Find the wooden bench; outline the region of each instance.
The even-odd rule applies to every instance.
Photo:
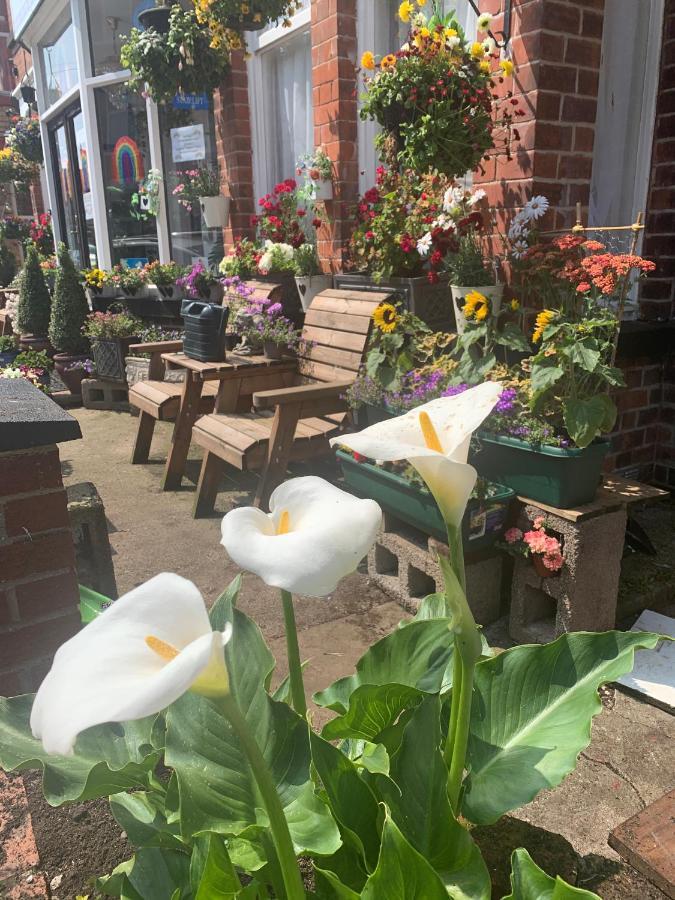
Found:
[[[304,348],[300,351],[291,382],[274,384],[253,394],[253,411],[245,414],[225,414],[219,411],[225,404],[232,409],[236,400],[232,394],[240,388],[233,379],[220,386],[214,413],[200,418],[193,428],[193,440],[205,450],[194,509],[195,517],[212,512],[220,480],[227,463],[240,470],[262,470],[254,504],[266,508],[271,492],[284,478],[289,462],[310,460],[330,453],[329,438],[336,435],[344,425],[349,413],[344,394],[356,377],[364,358],[372,325],[372,313],[391,294],[344,290],[325,290],[314,299],[307,313],[303,333]]]
[[[182,350],[182,341],[166,341],[162,342],[131,345],[130,353],[150,353],[149,379],[137,383],[129,390],[129,404],[141,411],[131,457],[132,464],[147,464],[156,421],[175,421],[180,408],[184,389],[183,384],[164,381],[165,365],[161,355]],[[281,296],[281,285],[250,281],[246,285],[252,290],[252,299],[269,299],[275,301]],[[216,384],[207,382],[204,386],[198,412],[207,413],[213,411],[217,388]],[[226,293],[223,299],[225,305],[239,295]]]

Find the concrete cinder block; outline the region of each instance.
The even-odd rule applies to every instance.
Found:
[[[611,630],[615,625],[619,581],[627,518],[626,508],[615,509],[574,522],[526,504],[519,514],[518,527],[528,531],[535,516],[545,516],[547,530],[555,534],[562,541],[565,564],[558,575],[546,578],[539,576],[528,559],[516,559],[513,574],[509,631],[512,638],[520,642],[547,642],[567,632]]]
[[[128,388],[125,382],[100,379],[83,379],[82,384],[82,403],[85,408],[128,412],[130,407],[128,401]]]
[[[385,515],[384,526],[373,549],[368,556],[367,565],[369,577],[386,593],[413,615],[418,611],[421,601],[430,594],[444,591],[443,578],[437,561],[438,551],[448,553],[447,546],[405,525],[390,515]],[[500,618],[502,573],[503,561],[501,554],[497,553],[466,560],[467,593],[470,606],[477,622],[482,625],[490,624]]]
[[[117,590],[104,506],[96,488],[90,481],[67,487],[68,512],[75,541],[77,571],[80,583],[112,599],[117,599]]]

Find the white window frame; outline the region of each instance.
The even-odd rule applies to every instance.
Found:
[[[276,49],[304,34],[311,34],[311,8],[309,5],[293,15],[290,27],[272,26],[260,32],[247,33],[246,39],[250,54],[247,64],[251,127],[254,192],[256,198],[264,195],[271,188],[272,174],[270,163],[270,155],[267,150],[270,137],[269,126],[272,116],[270,99],[264,83],[264,54],[271,49]]]

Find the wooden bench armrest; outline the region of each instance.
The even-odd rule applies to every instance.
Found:
[[[253,406],[258,409],[265,409],[287,404],[300,404],[305,402],[319,400],[340,399],[352,384],[351,380],[343,382],[332,382],[324,384],[311,384],[266,391],[256,392],[253,396]]]
[[[129,352],[156,353],[161,353],[180,352],[183,348],[183,341],[161,341],[152,343],[132,344],[129,348]]]

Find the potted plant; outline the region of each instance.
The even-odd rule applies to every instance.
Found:
[[[233,244],[226,255],[219,264],[219,272],[227,278],[247,279],[257,272],[259,259],[262,255],[262,250],[260,244],[247,238],[239,238]]]
[[[147,292],[147,283],[144,269],[141,267],[130,268],[117,263],[113,268],[107,277],[114,288],[120,293],[127,298],[132,298],[145,296]]]
[[[303,310],[307,311],[316,295],[332,286],[332,275],[324,274],[321,270],[315,245],[311,243],[305,243],[296,249],[293,255],[295,279]]]
[[[481,248],[480,238],[475,229],[471,229],[468,233],[459,238],[456,252],[450,255],[447,261],[451,293],[455,310],[456,331],[462,336],[466,328],[467,316],[472,318],[482,315],[486,309],[491,316],[499,316],[505,285],[496,283],[496,275],[493,267],[486,261]]]
[[[124,382],[126,376],[125,359],[130,345],[138,342],[138,336],[143,326],[139,320],[128,313],[95,312],[88,316],[82,332],[90,341],[97,374],[102,377]]]
[[[269,23],[289,19],[298,8],[297,0],[212,0],[207,4],[195,3],[198,17],[202,23],[206,25],[213,34],[220,35],[231,30],[238,32],[263,30]]]
[[[37,248],[39,253],[45,256],[53,255],[54,251],[54,239],[51,215],[50,213],[42,213],[29,223],[29,236]]]
[[[20,333],[22,346],[26,349],[42,350],[49,348],[49,342],[47,336],[51,310],[51,298],[40,266],[39,255],[36,247],[31,243],[27,251],[25,265],[22,272],[17,315],[16,330]]]
[[[27,349],[22,349],[15,359],[13,365],[24,373],[30,373],[30,380],[38,384],[46,389],[49,388],[51,379],[50,374],[54,367],[54,363],[52,359],[45,350]]]
[[[40,122],[37,116],[30,115],[25,117],[18,116],[12,117],[12,124],[7,134],[6,143],[25,159],[38,165],[43,164],[43,152],[41,135]]]
[[[411,4],[403,3],[399,10],[412,25],[405,44],[395,52],[388,53],[378,61],[370,51],[362,56],[361,66],[365,73],[365,91],[360,114],[362,119],[377,121],[382,128],[375,141],[385,160],[421,173],[434,170],[455,179],[478,167],[489,151],[502,149],[510,159],[512,122],[522,111],[511,103],[511,93],[504,97],[495,96],[494,81],[509,74],[514,66],[507,59],[499,64],[494,42],[491,38],[471,43],[467,41],[453,13],[443,16],[434,1],[434,13],[429,20],[417,9],[411,22]]]
[[[508,529],[504,535],[504,541],[500,546],[513,556],[529,558],[538,575],[543,578],[547,578],[559,575],[564,563],[564,557],[560,540],[556,537],[548,533],[546,520],[545,516],[538,516],[533,519],[531,529],[525,532],[515,527]]]
[[[297,349],[300,344],[301,336],[300,330],[294,327],[293,322],[284,315],[282,304],[268,299],[258,299],[250,297],[247,304],[237,314],[237,330],[254,348],[262,346],[266,358],[275,360],[281,358],[285,352]]]
[[[162,35],[168,33],[171,8],[165,4],[164,0],[156,0],[156,5],[147,9],[141,11],[138,15],[138,20],[144,29],[154,29],[158,34]]]
[[[309,154],[300,158],[297,169],[297,174],[306,176],[309,182],[312,199],[316,201],[325,201],[333,199],[333,163],[323,147],[315,150],[313,154]]]
[[[230,48],[237,44],[225,33],[219,43],[201,27],[194,11],[184,11],[178,3],[170,8],[169,26],[166,33],[161,33],[152,26],[142,31],[134,27],[120,49],[121,66],[131,71],[129,82],[132,88],[148,94],[158,103],[171,103],[177,94],[211,94],[219,87],[230,67]]]
[[[12,147],[6,147],[0,150],[0,184],[13,184],[18,191],[25,191],[32,182],[38,177],[39,171],[37,164],[28,160]]]
[[[125,369],[127,382],[130,387],[140,381],[149,380],[150,354],[138,351],[133,356],[127,355],[125,359]],[[182,341],[185,333],[181,330],[165,328],[161,326],[152,324],[144,327],[138,333],[138,344]],[[183,382],[185,375],[185,371],[167,369],[164,374],[164,381]]]
[[[213,303],[221,303],[224,291],[220,277],[205,266],[199,259],[187,273],[176,280],[177,287],[184,291],[188,298],[208,300]]]
[[[82,271],[83,281],[85,292],[91,306],[96,298],[114,298],[117,294],[117,288],[112,282],[109,273],[96,267]]]
[[[16,337],[12,335],[2,335],[0,338],[0,367],[4,368],[12,365],[20,352],[17,343]]]
[[[86,297],[76,270],[66,246],[61,243],[58,248],[58,261],[49,328],[49,337],[52,345],[57,351],[54,357],[55,369],[71,393],[78,396],[81,392],[81,382],[85,374],[84,369],[75,368],[73,364],[86,361],[89,343],[82,333],[82,329],[89,313]]]
[[[223,228],[227,223],[229,215],[230,198],[221,194],[220,174],[218,169],[206,166],[177,172],[173,175],[179,182],[172,192],[182,206],[191,212],[197,204],[200,208],[207,228]]]
[[[156,261],[148,264],[144,267],[144,276],[147,284],[151,286],[154,285],[162,297],[166,299],[182,299],[183,291],[177,284],[178,279],[185,275],[186,269],[174,262],[163,264]]]
[[[448,331],[455,322],[443,267],[447,254],[456,247],[459,225],[445,210],[445,198],[454,186],[450,179],[433,173],[419,174],[409,170],[401,171],[378,167],[377,184],[362,196],[357,206],[356,223],[349,246],[349,273],[335,275],[335,287],[361,287],[374,286],[397,291],[409,310],[435,329]]]

